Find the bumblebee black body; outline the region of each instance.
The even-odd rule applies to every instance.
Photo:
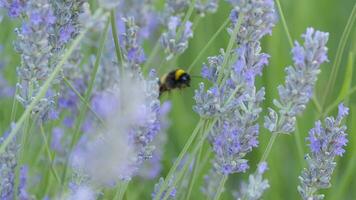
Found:
[[[183,70],[181,69],[176,69],[161,77],[159,81],[159,95],[162,95],[164,92],[173,90],[174,89],[180,89],[191,86],[190,85],[190,81],[191,79],[189,74]]]

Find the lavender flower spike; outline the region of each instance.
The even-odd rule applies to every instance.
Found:
[[[345,131],[347,127],[343,124],[343,120],[348,114],[348,108],[341,104],[340,103],[338,115],[336,118],[332,117],[327,117],[324,121],[324,127],[319,120],[315,123],[315,127],[311,129],[307,138],[311,152],[305,156],[307,163],[307,168],[305,168],[299,178],[301,183],[298,187],[298,190],[304,200],[320,200],[324,199],[324,194],[318,194],[318,189],[325,189],[331,186],[330,182],[332,173],[336,166],[335,157],[338,156],[342,156],[345,151],[344,148],[348,142]]]
[[[13,199],[14,191],[17,190],[13,187],[15,187],[15,169],[17,165],[17,154],[18,148],[19,148],[17,143],[16,138],[14,138],[5,150],[5,152],[1,154],[0,155],[0,199]],[[0,145],[5,140],[9,132],[5,132],[1,138],[0,136]],[[12,129],[15,125],[14,123],[11,125]]]
[[[187,49],[188,45],[188,40],[193,37],[192,26],[192,22],[188,21],[184,24],[182,24],[181,18],[177,16],[173,16],[169,18],[168,25],[168,30],[162,34],[160,41],[163,48],[164,48],[165,52],[167,55],[166,59],[169,60],[174,56],[182,53]],[[184,29],[180,32],[180,27],[184,25]]]
[[[272,29],[276,23],[278,18],[275,9],[273,0],[228,0],[235,8],[231,11],[230,18],[232,22],[232,26],[228,30],[231,35],[237,23],[239,17],[243,17],[243,20],[237,34],[237,43],[241,44],[253,41],[259,41],[264,35],[272,33]]]
[[[303,47],[297,42],[295,42],[295,46],[292,50],[294,65],[286,68],[287,77],[284,86],[280,85],[278,88],[280,99],[278,100],[274,100],[274,105],[279,109],[278,113],[269,107],[269,114],[265,118],[264,126],[272,132],[288,133],[293,132],[295,128],[296,116],[304,111],[306,105],[312,97],[315,84],[317,80],[317,76],[320,72],[320,65],[326,61],[328,61],[327,56],[327,49],[326,44],[328,40],[328,33],[316,31],[312,28],[308,28],[305,34],[302,36],[305,41]]]

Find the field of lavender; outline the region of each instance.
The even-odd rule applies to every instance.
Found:
[[[64,200],[146,200],[200,199],[271,200],[300,199],[307,200],[333,200],[356,199],[356,132],[353,114],[356,110],[355,60],[356,56],[356,4],[354,0],[99,0],[0,0],[0,200],[32,200],[37,199]]]

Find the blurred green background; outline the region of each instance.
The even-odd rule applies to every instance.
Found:
[[[328,52],[330,62],[321,66],[321,72],[315,92],[315,96],[320,102],[326,91],[326,83],[330,79],[332,66],[343,31],[355,3],[355,0],[281,0],[282,8],[293,40],[302,41],[300,36],[308,26],[329,33]],[[270,170],[266,174],[271,186],[264,195],[264,199],[282,200],[289,199],[301,199],[296,189],[299,182],[298,177],[305,164],[303,156],[308,150],[305,140],[309,130],[313,126],[318,114],[315,105],[310,101],[305,112],[298,119],[298,133],[279,136],[273,147],[268,160]],[[171,127],[168,132],[168,141],[165,147],[164,168],[162,175],[166,174],[194,128],[199,118],[192,110],[194,90],[202,79],[193,78],[192,87],[181,91],[176,91],[164,96],[164,99],[172,101],[173,108],[170,114]],[[284,68],[292,63],[290,48],[285,31],[280,20],[273,30],[272,36],[268,36],[263,39],[263,51],[271,55],[270,64],[264,70],[263,76],[258,79],[258,85],[266,87],[266,99],[263,106],[265,111],[267,107],[271,107],[273,98],[278,98],[277,85],[284,83],[285,76]],[[346,149],[346,154],[338,162],[336,170],[333,176],[331,189],[323,191],[326,195],[326,199],[355,199],[356,193],[355,187],[356,183],[356,125],[353,114],[356,110],[355,95],[351,95],[346,101],[351,111],[347,122],[349,138],[349,143]],[[217,13],[207,16],[200,21],[194,32],[194,37],[190,42],[188,50],[174,61],[166,64],[170,68],[178,67],[187,68],[193,61],[207,42],[229,15],[231,8],[225,1],[221,1]],[[5,77],[13,86],[16,82],[16,68],[19,64],[19,56],[13,49],[13,42],[16,38],[14,31],[17,24],[6,19],[0,23],[0,44],[5,48],[0,54],[0,60],[7,63],[3,71]],[[337,98],[343,83],[348,59],[355,60],[356,46],[356,32],[353,26],[342,55],[336,82],[332,87],[324,108]],[[262,113],[260,121],[261,130],[260,135],[260,146],[249,155],[251,170],[244,174],[230,176],[227,185],[228,190],[224,194],[223,199],[232,199],[230,191],[238,188],[240,180],[247,180],[248,173],[252,172],[266,147],[270,135],[263,127],[263,117],[265,113]],[[138,179],[129,185],[127,197],[142,199],[149,199],[154,184],[157,180],[144,182]],[[229,37],[226,31],[223,31],[200,60],[191,73],[199,77],[201,65],[208,56],[218,55],[220,48],[226,48]],[[12,101],[3,99],[0,103],[0,131],[3,132],[7,129],[9,124]],[[204,173],[200,175],[191,199],[204,199],[199,187],[203,184]],[[145,52],[149,55],[153,45],[145,42]],[[159,69],[160,74],[167,71],[165,66]],[[298,150],[297,142],[300,142],[302,149]],[[353,80],[351,86],[356,84]]]

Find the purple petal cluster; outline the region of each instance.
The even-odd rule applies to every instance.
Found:
[[[180,54],[184,52],[188,47],[188,43],[189,39],[193,37],[192,26],[192,22],[188,21],[184,24],[182,24],[182,22],[181,17],[177,16],[171,16],[168,22],[167,31],[163,33],[160,39],[161,44],[164,49],[164,50],[167,55],[166,59],[169,60],[175,56]]]
[[[234,194],[235,198],[235,199],[240,200],[245,199],[252,200],[256,200],[261,199],[262,195],[263,195],[264,191],[270,187],[268,180],[264,179],[263,180],[263,175],[268,169],[267,162],[263,162],[258,165],[258,168],[255,174],[253,174],[249,175],[249,180],[246,184],[246,182],[242,182],[240,190]]]
[[[5,150],[5,152],[0,155],[0,195],[1,199],[13,199],[14,192],[15,188],[15,169],[17,165],[17,157],[18,145],[15,139],[8,145],[8,146]],[[7,134],[5,133],[0,139],[0,145],[5,139]]]
[[[323,199],[325,195],[317,193],[319,189],[325,189],[331,186],[330,182],[332,173],[336,166],[335,158],[344,154],[346,145],[348,141],[345,132],[347,127],[343,123],[343,119],[345,119],[348,113],[348,109],[343,104],[339,104],[339,112],[337,117],[327,117],[324,121],[324,127],[319,120],[315,123],[315,127],[311,129],[307,138],[307,141],[309,141],[310,153],[305,156],[307,163],[307,168],[303,169],[302,173],[299,177],[301,183],[298,187],[298,191],[304,200],[315,199]]]
[[[17,153],[19,149],[19,146],[15,137],[6,148],[4,153],[0,154],[0,199],[14,199],[14,194],[18,193],[20,199],[24,199],[25,200],[29,199],[26,188],[27,166],[21,166],[20,169],[19,183],[18,188],[15,188],[15,169],[18,165],[17,158]],[[0,146],[6,138],[9,132],[5,132],[0,139]],[[10,127],[14,128],[15,124],[13,122]]]
[[[274,101],[275,106],[279,109],[279,114],[271,108],[269,110],[269,115],[265,119],[265,127],[272,132],[290,133],[294,131],[295,127],[296,116],[304,111],[306,105],[312,97],[315,84],[317,80],[317,76],[320,72],[320,65],[326,61],[327,61],[327,47],[325,46],[328,40],[328,33],[317,31],[309,27],[303,37],[305,41],[303,47],[296,41],[295,46],[292,50],[294,66],[290,66],[285,69],[287,74],[286,78],[285,85],[280,85],[278,88],[280,99]]]
[[[228,0],[235,8],[231,11],[230,18],[232,23],[232,27],[228,30],[231,35],[234,29],[237,24],[239,17],[242,17],[242,22],[237,33],[237,43],[240,44],[253,41],[258,41],[267,34],[271,34],[273,28],[277,21],[277,14],[274,7],[274,0]]]
[[[20,16],[23,11],[24,13],[25,7],[25,5],[26,1],[22,0],[0,0],[0,8],[3,7],[8,10],[8,15],[12,18],[16,18]]]

